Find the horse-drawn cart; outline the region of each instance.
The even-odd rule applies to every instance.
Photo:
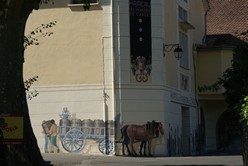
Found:
[[[63,148],[68,152],[79,152],[83,150],[86,144],[87,140],[93,140],[97,142],[98,142],[98,148],[101,153],[106,154],[111,154],[113,153],[115,148],[114,139],[114,126],[112,121],[110,122],[105,122],[102,120],[94,120],[96,121],[86,120],[82,121],[77,119],[77,120],[70,122],[66,119],[61,119],[60,124],[58,127],[58,134],[60,138]]]

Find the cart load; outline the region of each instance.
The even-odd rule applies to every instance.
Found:
[[[114,152],[114,121],[112,120],[105,121],[102,119],[94,119],[96,120],[88,119],[74,119],[70,120],[69,118],[61,118],[60,121],[58,128],[58,133],[61,140],[62,145],[65,150],[69,152],[80,152],[85,147],[87,139],[88,140],[94,140],[98,142],[99,142],[98,148],[101,153],[106,154],[110,154]]]

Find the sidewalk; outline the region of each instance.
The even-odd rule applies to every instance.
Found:
[[[45,161],[50,161],[55,166],[171,166],[175,165],[180,166],[186,165],[191,166],[243,166],[242,160],[242,156],[238,155],[224,156],[206,156],[184,157],[131,157],[115,156],[97,155],[75,154],[66,154],[60,153],[62,154],[42,154]]]

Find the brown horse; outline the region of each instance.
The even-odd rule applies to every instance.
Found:
[[[125,149],[124,151],[125,145],[128,152],[128,155],[132,155],[131,154],[130,150],[128,146],[129,142],[130,142],[126,132],[126,130],[128,126],[129,125],[126,125],[122,127],[121,130],[122,147],[122,154],[125,155]],[[144,156],[146,156],[146,151],[145,153],[146,147],[146,142],[148,141],[141,141],[140,150],[140,155],[142,155],[142,150],[144,146]],[[137,140],[138,143],[140,140]]]
[[[155,130],[155,134],[154,138],[155,138],[159,137],[159,133],[161,133],[163,136],[164,133],[162,123],[157,122],[153,121],[152,123],[154,123]],[[142,141],[140,145],[140,152],[139,150],[140,155],[146,156],[146,147],[147,141]],[[144,151],[142,155],[142,150],[144,147]],[[148,125],[150,123],[151,126],[151,123],[152,122],[148,122]]]
[[[162,125],[162,123],[153,121],[151,122],[146,123],[148,124],[140,125],[128,125],[126,128],[126,133],[128,137],[128,141],[131,147],[131,151],[130,151],[132,155],[137,155],[134,149],[133,145],[135,142],[135,140],[141,141],[143,143],[147,141],[148,143],[148,152],[149,156],[153,156],[151,154],[151,147],[152,139],[156,136],[157,138],[160,132],[163,136],[164,133]]]

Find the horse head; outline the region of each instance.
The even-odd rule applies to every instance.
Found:
[[[163,136],[164,134],[164,132],[163,125],[160,121],[158,124],[158,130]]]
[[[162,135],[164,135],[164,131],[163,126],[161,122],[157,122],[153,121],[151,122],[154,123],[154,128],[156,137],[159,137],[159,133]]]
[[[151,133],[152,131],[153,136],[158,137],[159,137],[159,132],[161,135],[165,135],[164,134],[163,126],[161,122],[157,122],[153,120],[154,121],[150,122],[148,121],[146,125],[149,130],[150,128]]]

